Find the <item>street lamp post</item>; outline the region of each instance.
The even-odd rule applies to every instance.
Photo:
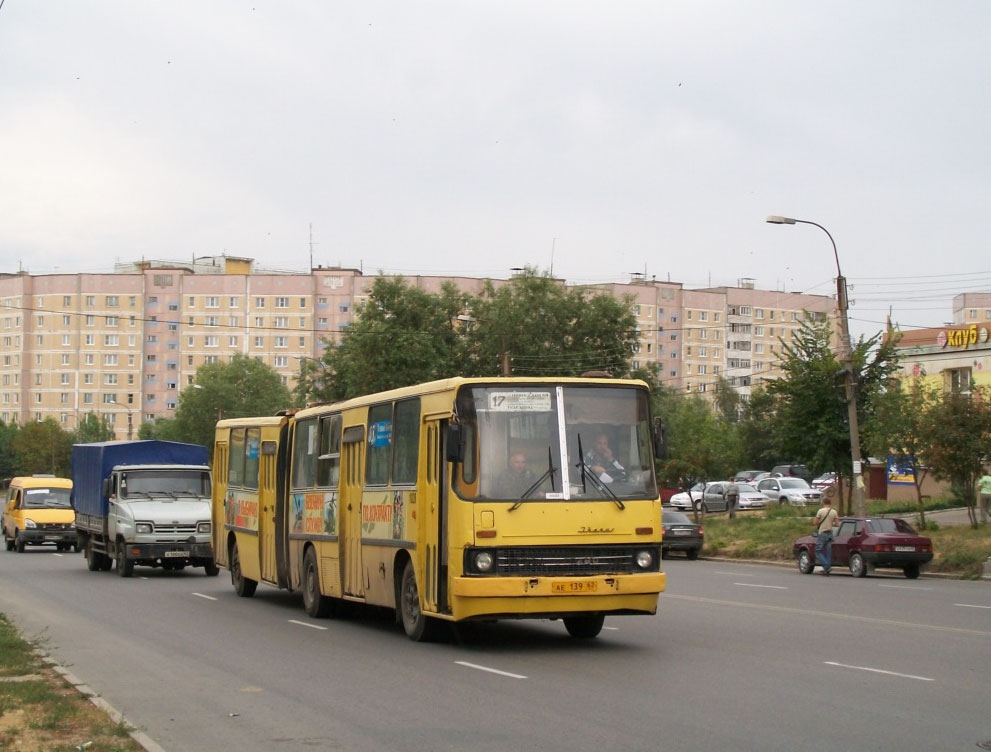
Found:
[[[807,224],[820,228],[829,238],[833,248],[837,271],[837,305],[840,313],[842,354],[845,362],[845,392],[847,404],[852,462],[852,491],[855,515],[864,517],[866,512],[862,474],[862,461],[860,448],[856,389],[853,356],[853,350],[849,327],[848,312],[849,307],[846,280],[842,274],[835,241],[826,228],[816,222],[780,216],[772,215],[766,218],[766,223],[777,224]]]

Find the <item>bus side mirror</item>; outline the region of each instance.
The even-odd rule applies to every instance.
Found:
[[[448,424],[446,428],[445,444],[446,448],[446,460],[450,462],[461,463],[464,458],[464,443],[462,427],[458,424]]]
[[[666,431],[663,423],[660,418],[655,418],[653,422],[653,433],[654,455],[656,459],[661,460],[667,459],[668,453],[666,438]]]

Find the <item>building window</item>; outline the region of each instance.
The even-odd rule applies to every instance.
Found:
[[[111,296],[107,295],[106,298],[106,307],[119,307],[119,297],[115,295]]]
[[[208,308],[219,308],[219,298],[215,296],[207,296],[205,302],[205,306]]]
[[[282,336],[276,336],[274,339],[274,348],[288,348],[288,337]]]
[[[289,308],[289,297],[276,297],[275,302],[275,308]]]
[[[191,308],[195,308],[196,306],[195,301],[195,297],[193,296],[189,296],[188,299],[188,305],[187,307]]]
[[[258,308],[264,308],[265,306],[265,301],[264,297],[256,297],[255,300],[255,307]]]

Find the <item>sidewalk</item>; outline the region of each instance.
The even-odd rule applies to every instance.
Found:
[[[926,520],[935,522],[942,526],[963,525],[970,525],[970,520],[966,506],[960,508],[926,511]],[[915,526],[918,522],[918,513],[900,513],[889,516],[898,517]],[[980,520],[979,511],[978,512],[978,520]]]

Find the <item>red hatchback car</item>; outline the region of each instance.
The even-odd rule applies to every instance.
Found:
[[[909,524],[898,518],[872,518],[842,517],[839,521],[839,527],[835,529],[832,550],[832,566],[848,565],[853,577],[864,577],[876,567],[901,568],[908,579],[918,578],[922,565],[934,558],[931,540],[927,537],[917,534]],[[795,541],[793,548],[800,572],[811,575],[815,566],[815,536],[808,535]]]

